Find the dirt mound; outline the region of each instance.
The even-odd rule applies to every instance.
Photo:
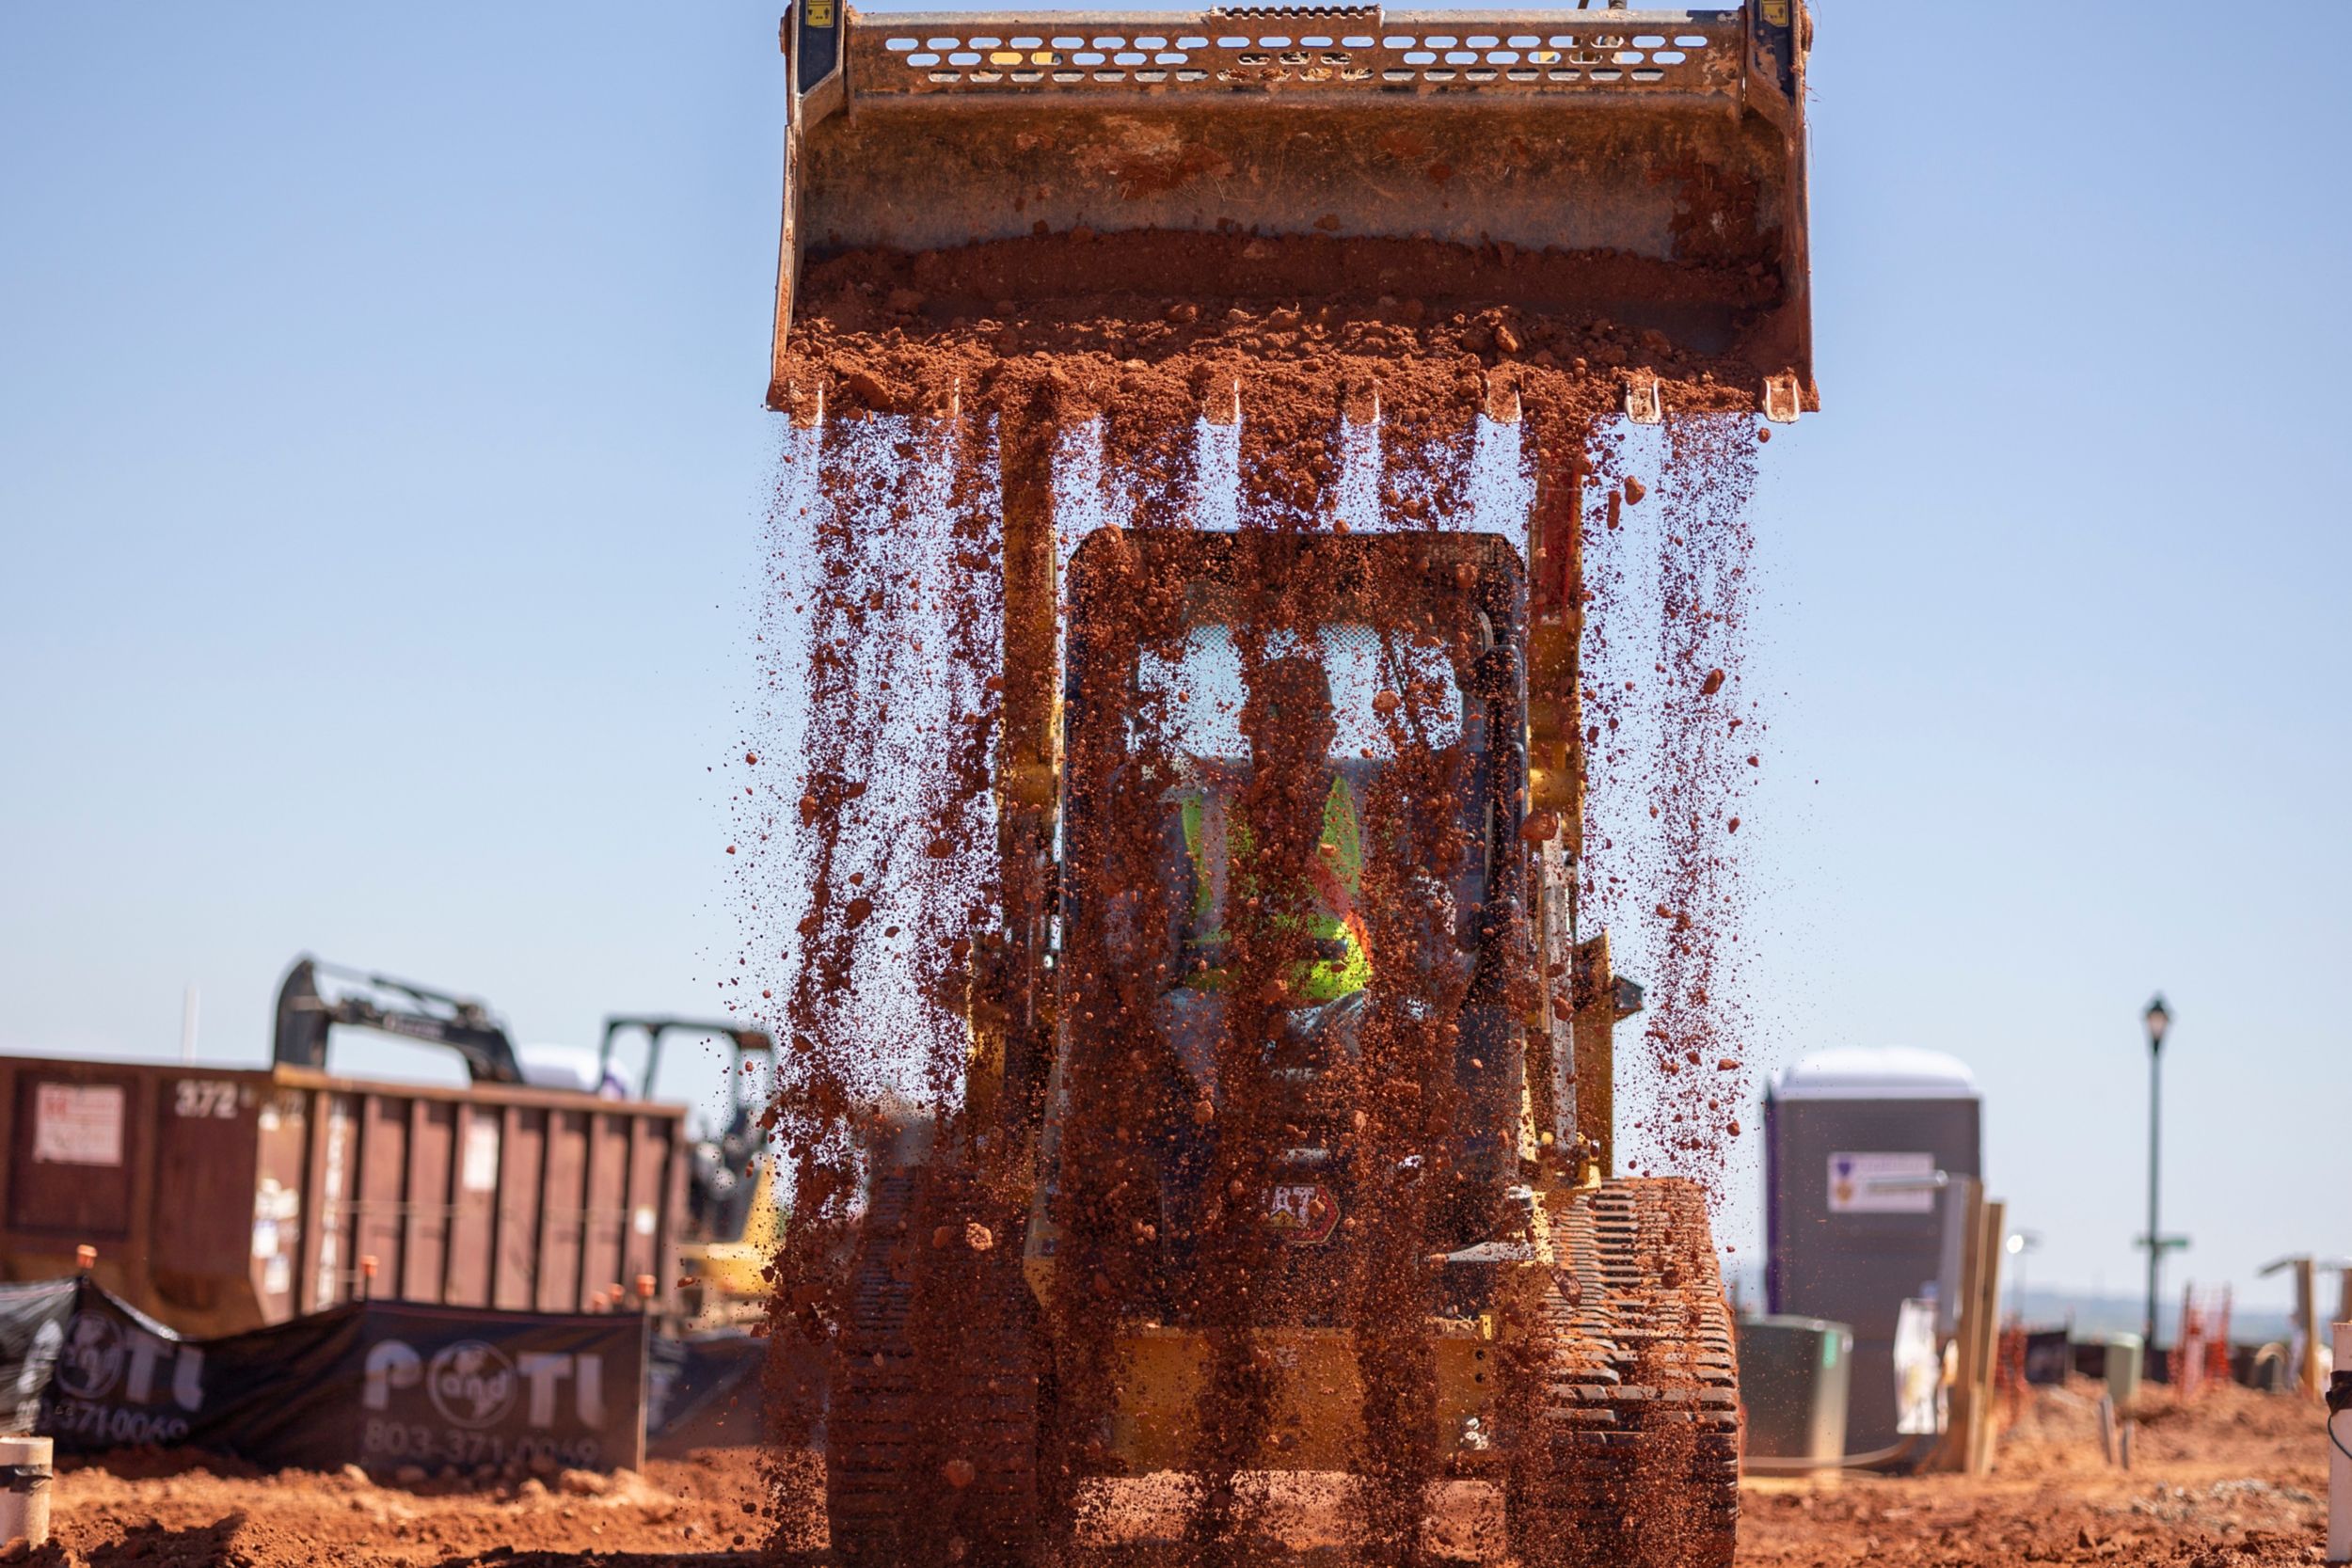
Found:
[[[1738,1561],[1759,1568],[1810,1568],[1863,1562],[1903,1568],[2010,1568],[2016,1564],[2168,1564],[2179,1568],[2284,1568],[2316,1561],[2325,1526],[2325,1459],[2315,1406],[2289,1398],[2222,1386],[2184,1406],[2154,1391],[2137,1469],[2128,1475],[2101,1464],[2081,1387],[2037,1391],[1999,1446],[1992,1477],[1849,1478],[1834,1490],[1809,1490],[1778,1481],[1745,1485]],[[121,1460],[66,1470],[56,1483],[54,1545],[10,1561],[88,1568],[365,1568],[470,1562],[500,1568],[648,1567],[687,1559],[717,1568],[821,1568],[821,1543],[764,1559],[752,1550],[746,1511],[763,1497],[758,1450],[739,1448],[650,1463],[643,1478],[563,1483],[561,1476],[481,1489],[379,1487],[344,1474],[227,1475],[200,1463]],[[1252,1562],[1332,1568],[1358,1561],[1352,1492],[1343,1477],[1311,1475],[1267,1478],[1267,1528],[1249,1543]],[[1139,1568],[1177,1562],[1190,1498],[1173,1477],[1125,1483],[1082,1540],[1073,1568]],[[1455,1481],[1433,1495],[1427,1544],[1448,1557],[1473,1558],[1499,1540],[1500,1515],[1491,1488]]]
[[[755,1449],[707,1449],[683,1461],[652,1460],[643,1474],[557,1471],[480,1482],[453,1475],[424,1478],[410,1485],[376,1485],[360,1471],[254,1473],[248,1466],[190,1455],[126,1454],[60,1471],[53,1494],[53,1543],[30,1560],[103,1568],[134,1562],[173,1568],[326,1568],[509,1559],[520,1544],[565,1554],[641,1553],[667,1560],[749,1548],[760,1535],[750,1516],[765,1494]]]
[[[1861,1560],[1903,1568],[1982,1568],[2017,1563],[2173,1563],[2197,1568],[2275,1568],[2315,1561],[2325,1528],[2325,1454],[2314,1405],[2223,1385],[2183,1403],[2162,1388],[2149,1390],[2129,1474],[2104,1463],[2096,1435],[2097,1386],[2078,1381],[2033,1392],[1998,1445],[1994,1474],[1980,1482],[1946,1475],[1894,1480],[1854,1476],[1829,1492],[1751,1484],[1742,1513],[1741,1563],[1796,1565]]]

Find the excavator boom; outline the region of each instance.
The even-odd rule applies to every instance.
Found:
[[[304,955],[289,970],[278,997],[273,1059],[279,1064],[325,1070],[328,1030],[337,1025],[366,1028],[454,1050],[464,1059],[471,1082],[516,1085],[527,1082],[517,1053],[503,1028],[479,1001],[453,996],[382,975],[336,968]],[[416,1008],[387,1007],[361,994],[325,997],[317,983],[321,973],[338,975],[375,990],[404,995],[420,1004]]]

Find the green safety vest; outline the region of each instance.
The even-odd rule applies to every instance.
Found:
[[[1314,939],[1345,943],[1343,958],[1308,959],[1295,966],[1289,978],[1293,993],[1311,1003],[1325,1003],[1365,989],[1373,972],[1364,926],[1354,906],[1359,895],[1363,856],[1359,818],[1345,778],[1336,773],[1326,801],[1320,847],[1323,863],[1316,878],[1319,911],[1308,923]],[[1196,875],[1192,946],[1204,946],[1227,941],[1207,845],[1205,793],[1192,788],[1181,796],[1181,815],[1186,850]],[[1247,825],[1232,824],[1227,849],[1229,886],[1247,876],[1241,869],[1249,853]],[[1227,978],[1220,967],[1186,976],[1184,983],[1200,990],[1221,989]]]

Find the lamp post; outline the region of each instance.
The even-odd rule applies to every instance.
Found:
[[[2150,1049],[2151,1071],[2147,1246],[2148,1256],[2143,1346],[2152,1356],[2156,1345],[2158,1280],[2163,1243],[2159,1222],[2160,1069],[2162,1045],[2169,1025],[2170,1016],[2159,992],[2149,1004],[2143,1016]]]

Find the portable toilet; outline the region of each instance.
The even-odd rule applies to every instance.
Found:
[[[1768,1311],[1849,1323],[1854,1334],[1846,1441],[1856,1453],[1893,1446],[1899,1439],[1895,1346],[1898,1320],[1907,1300],[1942,1296],[1948,1315],[1953,1265],[1947,1197],[1981,1175],[1981,1103],[1972,1074],[1963,1063],[1944,1053],[1909,1048],[1841,1049],[1812,1055],[1775,1075],[1764,1098]]]

